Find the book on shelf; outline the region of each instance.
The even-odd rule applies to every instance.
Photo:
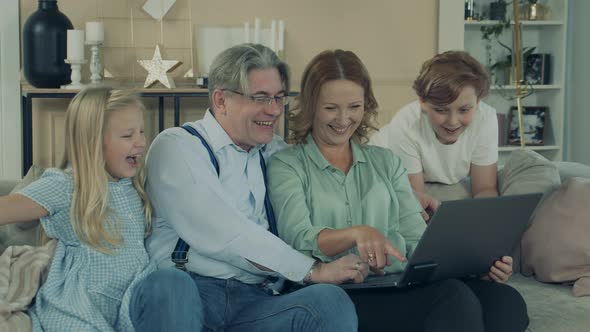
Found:
[[[525,66],[524,73],[525,79],[529,84],[538,85],[546,85],[551,84],[551,54],[546,54],[534,53],[528,55],[525,62]]]
[[[506,114],[502,113],[497,113],[498,129],[498,146],[505,146],[507,142],[507,118]]]

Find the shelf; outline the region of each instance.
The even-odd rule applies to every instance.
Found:
[[[564,24],[563,21],[552,20],[548,20],[530,21],[522,20],[518,22],[523,26],[560,26]],[[490,20],[486,20],[482,21],[465,21],[464,23],[466,27],[492,26],[500,23],[500,21]],[[514,21],[509,22],[514,26]]]
[[[525,146],[525,150],[541,151],[556,150],[560,150],[561,148],[560,146],[556,145],[545,145],[543,146]],[[500,152],[513,151],[518,150],[522,147],[514,145],[516,146],[500,146],[499,149]]]
[[[549,84],[545,85],[532,85],[532,89],[533,91],[540,90],[557,90],[562,88],[563,87],[559,84]],[[514,85],[505,85],[501,86],[495,85],[490,87],[491,90],[503,90],[501,89],[508,90],[516,90],[516,86]]]
[[[119,89],[132,89],[137,92],[143,94],[163,94],[167,95],[180,94],[191,94],[208,95],[208,89],[191,86],[180,87],[172,89],[162,88],[145,88],[134,85],[113,85],[111,87]],[[63,94],[75,94],[79,92],[79,89],[70,89],[48,88],[36,88],[25,82],[21,82],[21,87],[22,95],[26,96],[29,94],[44,94],[49,95],[56,94],[54,95]]]
[[[526,91],[526,99],[522,104],[529,106],[542,106],[550,109],[550,115],[544,119],[544,129],[550,128],[543,133],[545,145],[523,147],[528,151],[535,151],[552,161],[562,160],[564,149],[566,119],[570,118],[566,114],[565,102],[568,62],[568,50],[567,45],[569,24],[568,7],[572,0],[544,0],[544,4],[550,9],[550,16],[544,16],[547,20],[521,20],[517,16],[518,26],[514,23],[514,16],[507,10],[506,22],[489,19],[466,21],[463,16],[464,0],[445,0],[445,6],[452,5],[453,10],[439,11],[439,52],[455,49],[463,49],[484,65],[496,59],[505,59],[506,50],[498,41],[513,49],[514,39],[513,31],[516,26],[521,30],[520,43],[524,46],[535,46],[538,53],[550,54],[550,81],[544,80],[552,84],[521,85],[519,89]],[[507,78],[509,72],[505,72],[495,77],[485,102],[502,114],[508,115],[510,110],[516,103],[517,86],[509,80],[496,82],[495,79]],[[511,152],[523,149],[518,145],[505,145],[499,147],[499,164],[506,160]],[[508,26],[499,30],[499,35],[491,34],[491,44],[482,38],[482,30],[499,27],[499,25]],[[480,6],[486,6],[495,0],[479,1]],[[508,116],[504,120],[504,127],[509,127]],[[528,125],[540,126],[536,123]]]

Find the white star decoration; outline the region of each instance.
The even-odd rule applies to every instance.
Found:
[[[194,78],[194,73],[192,68],[190,69],[185,73],[183,77],[186,78]]]
[[[175,60],[162,60],[159,45],[156,45],[156,47],[153,58],[150,60],[137,60],[142,67],[148,71],[148,75],[144,84],[144,88],[150,87],[157,81],[161,82],[165,86],[170,89],[171,88],[175,88],[175,84],[173,80],[167,73],[183,63]]]
[[[155,19],[160,21],[167,13],[177,0],[149,0],[144,3],[142,8],[151,16]]]
[[[112,78],[114,77],[105,67],[103,70],[103,77],[106,78]]]

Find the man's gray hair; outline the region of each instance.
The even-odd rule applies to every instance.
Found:
[[[212,98],[214,89],[227,89],[239,91],[246,94],[249,92],[248,81],[248,73],[252,70],[274,68],[278,70],[285,92],[289,93],[289,68],[287,64],[279,59],[277,55],[270,49],[260,44],[242,44],[228,48],[215,57],[212,63],[208,79],[208,86],[210,98]]]

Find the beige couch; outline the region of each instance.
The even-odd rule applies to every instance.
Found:
[[[526,301],[531,322],[528,330],[532,332],[585,332],[590,331],[590,296],[580,297],[574,297],[572,293],[572,287],[564,285],[542,283],[538,282],[532,277],[526,277],[521,274],[518,274],[511,277],[510,284],[521,292]],[[565,162],[559,162],[557,165],[562,183],[570,177],[579,177],[590,178],[590,166],[575,163]]]
[[[528,331],[535,332],[586,332],[590,330],[590,297],[573,297],[571,286],[541,283],[537,281],[532,277],[526,277],[517,273],[510,279],[510,284],[520,291],[526,301],[531,322]],[[8,244],[31,244],[35,242],[37,237],[35,229],[27,225],[18,228],[14,225],[0,226],[0,251]],[[561,181],[573,176],[590,178],[590,167],[575,163],[560,162],[555,164],[559,170]],[[8,194],[17,183],[16,181],[0,181],[0,195]],[[519,253],[515,253],[515,262],[519,262]],[[515,263],[515,270],[518,270],[518,263]]]
[[[513,253],[515,275],[509,280],[509,284],[519,290],[527,303],[530,320],[528,331],[535,332],[590,332],[590,296],[580,297],[572,296],[572,286],[537,282],[534,277],[525,276],[520,273],[520,247]],[[545,197],[557,189],[570,177],[577,177],[590,178],[590,167],[579,163],[563,162],[550,163],[535,153],[521,153],[514,158],[511,158],[499,175],[499,188],[502,192],[508,191],[512,194],[531,192],[546,192]],[[440,200],[459,199],[470,195],[469,183],[465,182],[454,186],[438,185],[427,185],[427,190],[432,195]]]

